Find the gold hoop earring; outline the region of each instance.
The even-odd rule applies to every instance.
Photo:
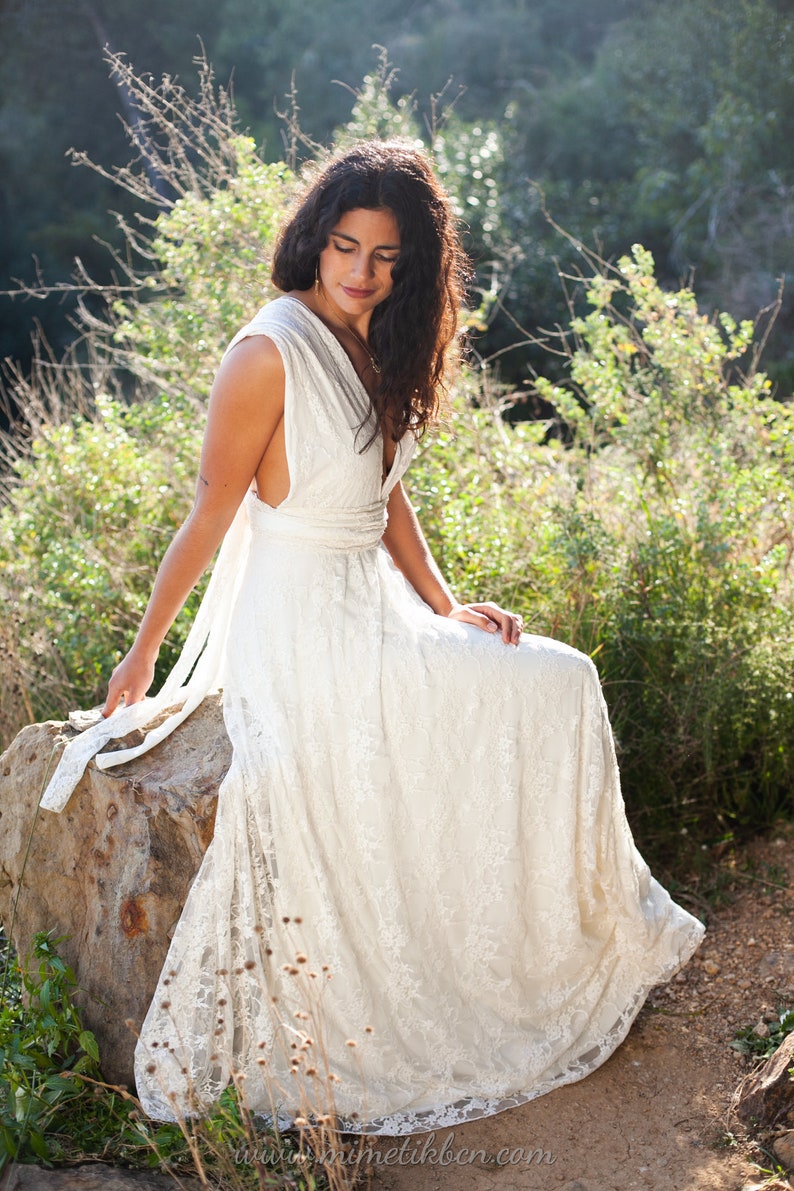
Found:
[[[318,296],[320,295],[320,291],[321,285],[320,277],[319,260],[318,260],[316,268],[315,280],[314,285],[315,294]]]

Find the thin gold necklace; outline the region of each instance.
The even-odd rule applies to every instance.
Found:
[[[368,358],[372,371],[380,377],[382,369],[380,364],[370,350],[367,343],[356,331],[352,326],[342,322],[341,325],[354,336],[357,341],[364,350]],[[324,289],[318,274],[315,280],[315,291],[318,297],[328,304]]]
[[[369,359],[372,370],[377,375],[381,375],[381,367],[373,355],[364,339],[357,333],[353,327],[346,324],[343,324],[353,335],[365,351]]]

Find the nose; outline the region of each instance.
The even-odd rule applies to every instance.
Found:
[[[364,280],[372,277],[374,271],[372,262],[369,254],[362,252],[357,252],[353,260],[352,277]]]

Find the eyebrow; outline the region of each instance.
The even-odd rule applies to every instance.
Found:
[[[338,238],[341,238],[359,246],[360,246],[360,242],[355,238],[347,234],[337,231],[332,231],[330,234]],[[375,250],[399,251],[400,245],[387,244],[375,245]]]

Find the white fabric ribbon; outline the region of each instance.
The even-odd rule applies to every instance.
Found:
[[[245,506],[241,505],[224,539],[207,589],[179,658],[157,696],[118,709],[110,716],[87,729],[68,743],[40,802],[42,808],[56,812],[62,811],[83,775],[89,761],[96,756],[96,766],[104,770],[127,762],[147,752],[163,740],[196,709],[205,697],[221,685],[224,655],[229,624],[250,543],[250,530]],[[162,714],[178,705],[178,709],[157,726],[149,730],[141,743],[133,747],[109,752],[101,752],[109,741],[118,739],[137,729],[143,729]]]

